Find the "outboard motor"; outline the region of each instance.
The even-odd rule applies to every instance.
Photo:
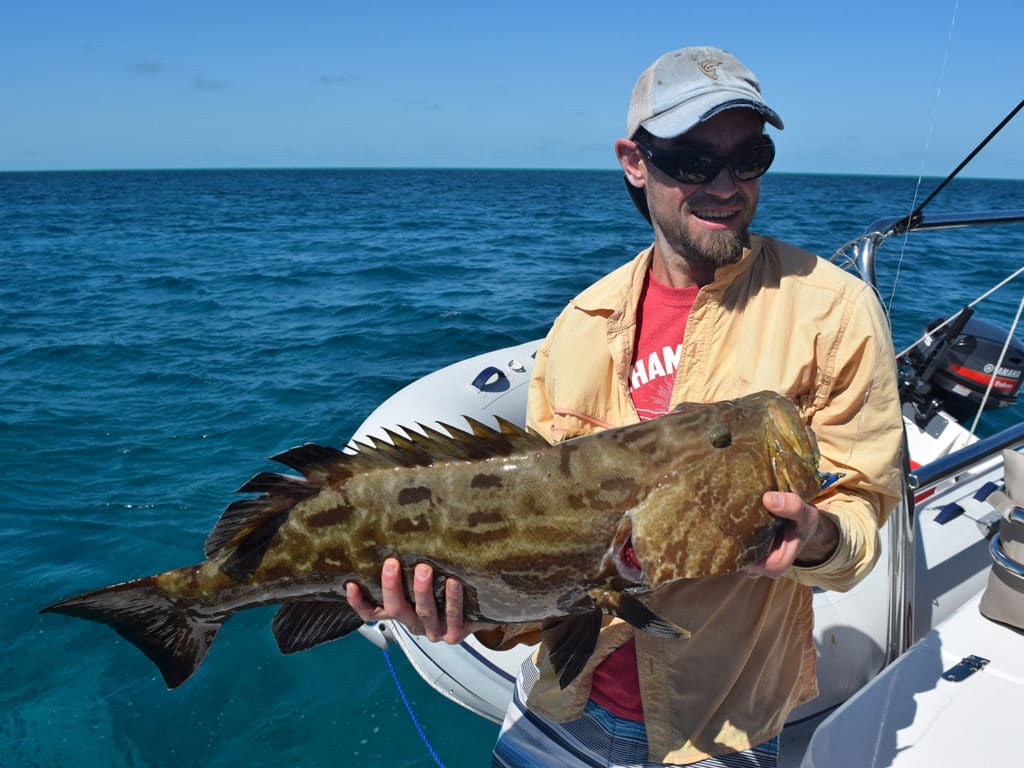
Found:
[[[945,410],[958,419],[968,418],[976,412],[987,390],[1008,333],[993,324],[972,317],[972,310],[966,307],[949,326],[932,333],[945,319],[937,318],[926,326],[926,338],[900,361],[900,394],[906,411],[908,405],[913,409],[915,421],[923,428],[938,410]],[[986,408],[1001,408],[1016,404],[1021,385],[1024,366],[1024,346],[1015,338],[1010,342],[985,403]]]

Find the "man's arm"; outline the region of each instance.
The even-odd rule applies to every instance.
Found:
[[[822,453],[822,470],[840,472],[845,477],[815,501],[818,509],[795,498],[786,498],[778,512],[766,503],[766,510],[791,521],[783,531],[783,545],[789,536],[789,547],[776,547],[767,561],[771,576],[778,576],[778,565],[789,564],[788,576],[803,584],[843,592],[857,584],[873,567],[880,554],[879,529],[901,497],[903,427],[896,378],[896,365],[888,324],[875,295],[866,286],[851,305],[842,331],[822,354],[835,362],[830,368],[824,402],[812,403],[810,421]]]

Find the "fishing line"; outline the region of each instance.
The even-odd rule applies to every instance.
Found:
[[[951,22],[947,38],[935,96],[933,102],[929,124],[921,161],[921,167],[917,180],[911,206],[911,213],[906,217],[905,221],[911,222],[915,216],[919,217],[922,209],[934,196],[938,190],[932,193],[926,201],[920,206],[916,205],[920,193],[926,161],[935,125],[938,105],[941,98],[941,94],[958,11],[958,0],[954,0]],[[891,314],[894,302],[908,239],[905,233],[899,256],[896,263],[896,269],[886,310],[887,314]],[[945,185],[945,181],[939,188]]]
[[[1020,320],[1022,312],[1024,312],[1024,296],[1022,296],[1013,324],[1007,336],[1000,354],[989,381],[983,397],[979,406],[969,433],[973,436],[977,427],[992,389],[1002,367],[1003,362]]]
[[[446,768],[444,764],[430,742],[416,715],[401,683],[386,646],[382,651],[388,668],[394,681],[403,703],[425,747],[437,766],[440,768]]]
[[[1009,123],[1024,106],[1024,100],[1018,103],[986,137],[938,186],[921,205],[916,208],[908,217],[892,226],[894,232],[904,231],[920,221],[923,209],[988,143],[996,135]]]
[[[917,346],[950,324],[964,311],[960,310],[947,319],[932,328],[925,334],[920,337],[903,350],[897,354],[897,359],[901,358]],[[1024,274],[1024,267],[1020,267],[1014,272],[967,304],[965,308],[972,308],[995,293],[997,291],[1022,274]]]

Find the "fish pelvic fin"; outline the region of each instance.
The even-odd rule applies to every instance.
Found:
[[[559,681],[560,688],[564,689],[580,674],[595,650],[602,623],[602,610],[596,609],[586,613],[557,618],[546,622],[542,627],[543,636],[548,646],[548,658]]]
[[[596,604],[611,614],[620,618],[638,629],[658,638],[669,639],[679,639],[691,637],[691,632],[656,614],[645,604],[632,594],[619,591],[604,591],[595,596]]]
[[[358,629],[364,622],[343,598],[320,598],[288,601],[276,613],[272,622],[272,631],[282,655],[306,650],[321,644],[341,638]]]
[[[84,618],[110,626],[145,654],[159,669],[168,688],[176,688],[190,678],[204,661],[223,621],[202,621],[185,606],[177,603],[158,587],[155,577],[147,577],[87,593],[44,608],[39,613],[57,612]]]
[[[562,688],[566,688],[582,671],[593,654],[602,625],[602,616],[607,612],[656,637],[666,639],[678,639],[691,637],[689,631],[659,616],[633,595],[622,591],[604,590],[594,590],[588,595],[594,610],[547,620],[541,628],[548,650],[548,658]]]

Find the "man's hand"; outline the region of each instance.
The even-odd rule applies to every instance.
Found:
[[[766,558],[745,568],[747,575],[774,578],[782,576],[795,562],[799,566],[813,566],[824,562],[834,553],[839,541],[838,531],[833,521],[795,494],[780,492],[766,492],[761,499],[768,513],[786,520]]]
[[[439,614],[433,593],[433,572],[430,565],[423,563],[415,565],[413,591],[414,605],[410,604],[405,595],[401,565],[397,559],[389,558],[384,564],[381,575],[382,605],[378,606],[367,600],[358,584],[350,581],[346,586],[346,599],[364,621],[377,621],[385,619],[398,620],[407,626],[412,634],[425,636],[430,640],[457,644],[475,631],[493,626],[488,624],[467,621],[464,616],[462,584],[456,579],[448,578],[445,585],[446,604],[444,614]]]

